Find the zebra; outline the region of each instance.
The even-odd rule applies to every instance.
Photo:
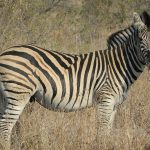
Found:
[[[133,22],[130,26],[111,35],[109,37],[107,41],[107,49],[81,54],[70,54],[47,50],[33,45],[22,45],[14,46],[4,51],[0,52],[0,127],[0,137],[2,141],[2,145],[7,145],[8,150],[10,147],[11,131],[23,110],[29,102],[34,100],[44,107],[51,110],[58,111],[64,111],[68,112],[90,107],[94,105],[97,111],[97,120],[100,132],[109,131],[112,127],[114,118],[117,110],[117,106],[121,104],[126,99],[129,88],[139,76],[150,62],[150,52],[148,42],[148,32],[150,28],[150,16],[145,10],[142,14],[134,13],[133,16]]]

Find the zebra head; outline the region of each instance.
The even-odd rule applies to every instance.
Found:
[[[150,18],[149,14],[145,11],[140,15],[138,13],[134,13],[134,26],[137,28],[138,32],[139,41],[137,45],[138,45],[139,49],[140,53],[139,51],[139,56],[142,61],[143,62],[149,66],[150,62],[150,42],[148,36],[149,33],[148,33],[150,30]]]

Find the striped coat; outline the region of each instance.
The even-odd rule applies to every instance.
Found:
[[[18,86],[17,94],[21,95],[26,93],[29,97],[34,97],[42,105],[47,108],[58,110],[59,109],[70,111],[89,106],[91,106],[93,102],[93,96],[95,93],[96,89],[100,88],[105,80],[106,76],[106,63],[103,51],[97,51],[86,54],[78,55],[74,55],[64,54],[39,48],[34,46],[28,45],[22,46],[16,46],[11,48],[0,54],[0,63],[1,77],[0,79],[3,84],[4,91],[14,94],[16,94],[16,90],[12,90]],[[4,73],[7,72],[7,74]]]
[[[101,134],[104,132],[109,131],[112,126],[117,106],[122,103],[129,88],[143,71],[145,66],[150,63],[150,52],[148,42],[148,37],[147,35],[150,28],[150,17],[145,11],[140,15],[134,12],[134,22],[131,26],[112,35],[108,39],[108,46],[106,50],[95,51],[90,53],[78,55],[74,55],[59,53],[54,51],[50,51],[35,46],[29,45],[14,46],[0,53],[0,98],[1,96],[0,105],[0,138],[3,140],[2,145],[8,144],[8,150],[10,147],[9,143],[12,129],[24,108],[29,101],[33,101],[34,99],[46,108],[55,110],[56,111],[72,111],[91,106],[95,104],[97,109],[97,120],[99,124],[99,130]]]

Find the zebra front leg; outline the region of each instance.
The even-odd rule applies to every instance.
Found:
[[[106,95],[106,96],[104,95],[102,96],[98,99],[97,100],[96,114],[97,120],[97,127],[98,125],[97,134],[100,135],[109,135],[110,132],[112,128],[114,119],[115,117],[116,109],[115,105],[116,107],[116,101],[114,96],[110,95],[111,96]]]
[[[11,140],[11,133],[14,126],[16,122],[19,118],[19,117],[27,103],[29,102],[29,95],[27,93],[23,94],[15,94],[7,91],[7,94],[5,91],[5,94],[1,93],[1,94],[6,95],[1,98],[4,98],[0,100],[1,101],[0,118],[0,141],[1,145],[0,148],[4,150],[9,150],[10,148]]]
[[[106,94],[107,95],[103,94],[97,100],[96,114],[97,122],[97,134],[96,139],[98,146],[99,149],[112,149],[114,148],[113,145],[110,145],[109,139],[111,135],[110,133],[112,128],[114,119],[115,117],[116,109],[115,105],[116,105],[115,97],[111,94],[110,95]]]

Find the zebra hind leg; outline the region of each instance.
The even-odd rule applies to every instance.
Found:
[[[30,99],[29,93],[23,92],[22,93],[16,92],[13,93],[11,90],[4,90],[0,89],[0,150],[9,150],[10,148],[11,140],[11,133],[14,126],[16,122],[19,118],[19,117],[27,103],[29,102],[29,97]]]

